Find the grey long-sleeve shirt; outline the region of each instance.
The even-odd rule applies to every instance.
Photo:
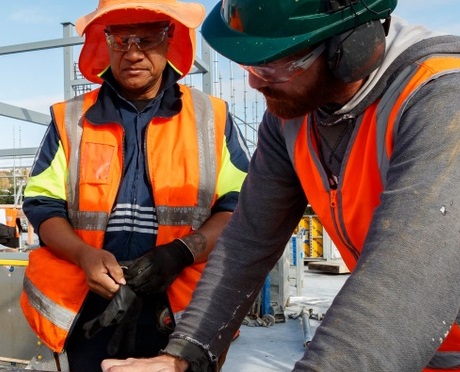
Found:
[[[380,206],[376,210],[357,267],[335,299],[304,356],[295,366],[295,371],[419,371],[428,363],[458,315],[460,300],[460,74],[451,74],[432,81],[411,98],[401,119]],[[247,312],[270,270],[282,253],[290,235],[305,209],[306,198],[289,159],[279,120],[267,113],[259,129],[258,148],[252,159],[249,173],[244,184],[236,211],[212,253],[201,281],[194,294],[194,298],[177,327],[166,350],[169,354],[186,356],[196,346],[202,349],[213,359],[226,347]],[[411,63],[424,54],[446,51],[460,53],[458,39],[443,38],[423,41],[392,65],[367,96],[350,111],[362,110],[383,93],[388,79],[407,63]]]

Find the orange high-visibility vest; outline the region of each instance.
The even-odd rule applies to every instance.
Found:
[[[333,240],[350,271],[354,269],[361,252],[372,218],[373,212],[380,202],[379,196],[384,189],[386,176],[393,148],[394,138],[400,115],[406,101],[414,92],[429,81],[445,74],[460,72],[460,58],[441,56],[427,58],[416,66],[411,73],[407,73],[406,80],[394,85],[385,93],[384,97],[373,104],[358,118],[356,123],[358,130],[349,156],[341,167],[345,169],[338,189],[330,189],[328,179],[319,159],[312,120],[307,117],[283,121],[283,128],[289,153],[308,200],[323,226]],[[456,322],[433,359],[429,366],[449,371],[457,362],[460,357],[460,327]],[[354,197],[359,193],[359,198]]]
[[[181,85],[183,107],[180,113],[171,118],[154,118],[147,128],[146,135],[147,166],[153,191],[158,223],[157,246],[188,234],[200,227],[211,214],[211,208],[216,199],[217,176],[220,170],[226,119],[226,107],[224,102]],[[53,106],[53,112],[67,160],[67,185],[66,190],[69,218],[76,233],[87,243],[97,248],[102,248],[104,236],[110,213],[115,201],[123,170],[123,128],[117,123],[91,124],[82,115],[97,99],[99,89]],[[88,291],[83,271],[75,265],[55,256],[44,246],[30,253],[24,280],[24,290],[21,296],[21,305],[24,313],[33,330],[52,350],[59,352],[63,350],[68,335]],[[182,310],[188,305],[205,263],[191,265],[184,269],[168,290],[168,294],[174,313]]]
[[[15,228],[15,235],[17,239],[20,235],[20,231],[18,225],[18,210],[15,208],[4,208],[6,220],[6,224],[7,226]]]

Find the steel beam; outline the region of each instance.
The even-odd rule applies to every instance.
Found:
[[[0,149],[0,158],[11,157],[22,157],[35,156],[35,155],[38,150],[38,148],[34,147],[28,147],[30,148],[25,148],[5,149]]]
[[[48,126],[51,120],[51,116],[39,112],[24,108],[4,103],[0,102],[0,116],[3,116],[11,118],[25,121],[37,124]]]
[[[49,49],[65,47],[73,46],[83,44],[84,39],[77,36],[62,38],[28,43],[18,44],[8,46],[0,47],[0,55],[4,55],[20,53]]]

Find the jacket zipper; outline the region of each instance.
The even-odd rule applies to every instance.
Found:
[[[358,260],[360,253],[349,239],[347,239],[344,233],[340,223],[340,212],[338,204],[337,183],[335,188],[329,186],[329,195],[331,215],[334,226],[335,229],[339,238],[343,244],[348,250],[352,254],[356,261]]]

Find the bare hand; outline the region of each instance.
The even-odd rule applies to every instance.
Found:
[[[112,253],[105,250],[101,250],[92,248],[87,250],[79,256],[79,262],[80,266],[85,274],[87,283],[91,291],[92,291],[107,299],[111,299],[115,295],[119,288],[120,284],[126,284],[123,274],[123,271]]]
[[[107,299],[111,299],[115,295],[119,288],[120,284],[126,284],[122,269],[112,253],[107,251],[94,248],[83,241],[74,231],[68,220],[60,217],[52,217],[41,223],[39,233],[41,238],[46,244],[53,254],[80,267],[84,272],[88,286],[94,292]]]
[[[101,364],[102,372],[161,372],[185,372],[188,367],[188,362],[168,355],[163,355],[158,357],[152,358],[138,359],[130,358],[125,360],[109,359],[104,360]]]

